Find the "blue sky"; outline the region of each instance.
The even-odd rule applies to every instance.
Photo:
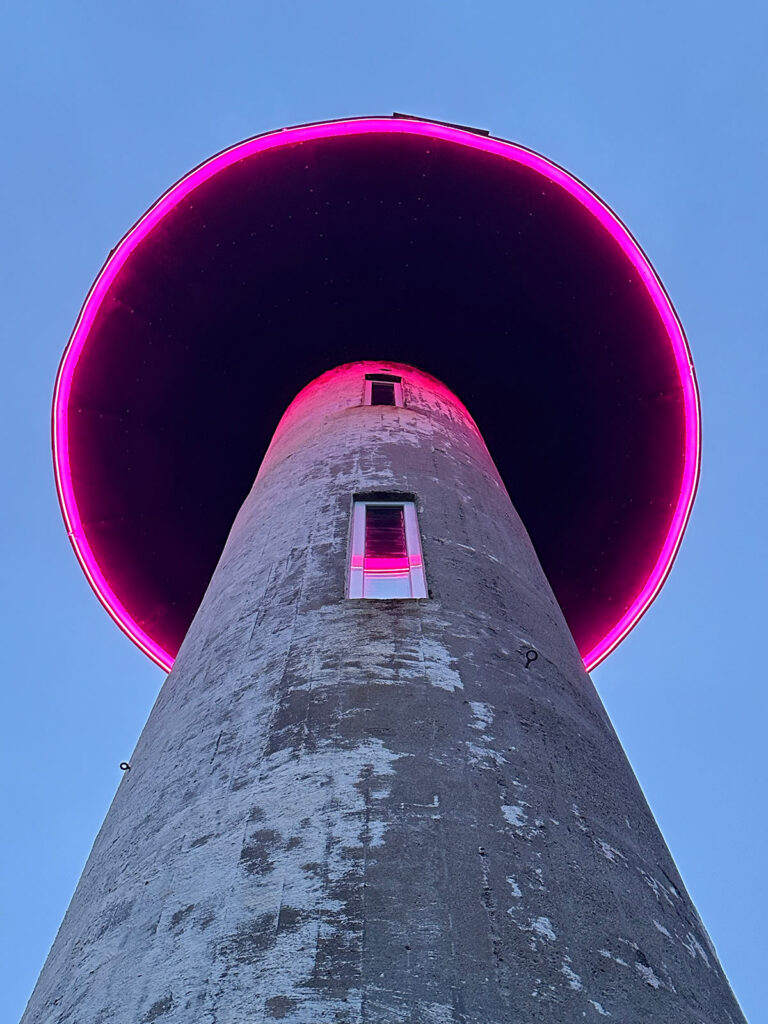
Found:
[[[594,675],[596,683],[751,1024],[768,1021],[764,998],[766,785],[764,725],[768,702],[763,655],[766,562],[765,395],[767,374],[765,273],[766,41],[768,7],[744,2],[553,2],[541,5],[506,2],[272,3],[30,2],[9,7],[2,32],[3,242],[0,253],[5,359],[0,437],[5,482],[2,532],[2,692],[0,792],[6,829],[0,852],[0,1018],[15,1021],[22,1011],[106,810],[163,677],[113,625],[92,595],[69,547],[56,502],[49,452],[49,402],[58,360],[87,289],[110,248],[159,193],[201,159],[243,137],[297,122],[398,110],[482,127],[545,153],[595,188],[627,223],[656,266],[687,329],[701,385],[705,457],[699,496],[681,553],[662,595],[636,630]]]

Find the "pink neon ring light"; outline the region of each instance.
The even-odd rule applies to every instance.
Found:
[[[493,154],[534,170],[567,192],[592,214],[613,239],[638,272],[666,330],[680,382],[684,406],[684,457],[680,491],[664,542],[650,574],[622,617],[583,658],[587,671],[595,667],[621,642],[654,600],[669,573],[687,525],[697,487],[700,465],[700,410],[695,374],[684,332],[662,284],[635,239],[621,221],[592,191],[556,164],[518,145],[447,125],[400,118],[363,118],[289,128],[250,139],[235,145],[204,162],[171,187],[126,234],[106,262],[86,298],[61,361],[54,390],[52,424],[53,459],[57,491],[68,534],[85,575],[110,616],[141,650],[167,672],[172,666],[174,657],[146,633],[125,608],[103,573],[88,542],[77,505],[70,466],[68,410],[72,382],[79,359],[100,306],[117,275],[133,251],[177,204],[203,183],[231,164],[256,154],[300,142],[339,136],[391,133],[424,136]]]

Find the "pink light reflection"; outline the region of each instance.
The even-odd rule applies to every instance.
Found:
[[[407,573],[409,570],[409,560],[407,556],[398,557],[378,556],[365,556],[365,561],[364,566],[366,573],[372,570],[381,571],[401,571]]]
[[[669,573],[691,511],[698,480],[700,460],[700,420],[697,388],[689,350],[681,325],[665,291],[639,245],[614,213],[588,188],[557,165],[517,144],[479,135],[450,126],[400,118],[363,118],[290,128],[253,138],[235,145],[204,162],[171,187],[122,239],[103,267],[85,301],[61,361],[54,392],[52,438],[56,486],[69,537],[82,568],[102,604],[121,629],[159,666],[170,671],[174,659],[138,623],[123,605],[102,572],[87,539],[78,510],[70,469],[68,407],[74,373],[100,305],[119,272],[135,249],[177,204],[204,182],[231,164],[264,151],[322,138],[368,134],[408,134],[438,139],[496,155],[530,168],[565,190],[586,208],[610,234],[638,272],[665,326],[673,352],[684,396],[685,424],[684,465],[680,492],[665,542],[651,573],[625,614],[583,658],[588,671],[601,662],[623,639],[651,604]]]

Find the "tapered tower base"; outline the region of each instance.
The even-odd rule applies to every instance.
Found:
[[[215,575],[138,744],[23,1019],[24,1024],[243,1024],[247,1022],[413,1024],[566,1024],[605,1017],[624,1024],[733,1024],[744,1020],[578,653],[556,601],[480,435],[463,405],[437,381],[411,368],[375,363],[343,367],[310,384],[289,408],[235,524]],[[351,502],[358,495],[410,495],[418,511],[428,598],[374,601],[347,598]],[[373,368],[402,376],[404,407],[364,405],[364,374]]]

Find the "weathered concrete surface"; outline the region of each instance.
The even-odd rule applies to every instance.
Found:
[[[428,376],[403,368],[406,408],[362,407],[363,363],[329,373],[306,389],[288,411],[233,530],[208,592],[136,748],[23,1019],[24,1024],[209,1024],[359,1022],[382,1024],[566,1024],[605,1017],[626,1024],[734,1024],[744,1020],[588,676],[526,536],[480,437],[460,403]],[[430,601],[349,601],[344,598],[347,541],[352,495],[371,490],[414,492],[418,501]]]

